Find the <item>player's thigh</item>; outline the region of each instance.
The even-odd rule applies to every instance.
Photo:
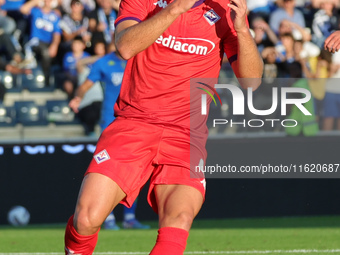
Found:
[[[107,216],[113,209],[126,195],[118,185],[110,178],[104,175],[97,173],[88,173],[84,178],[79,194],[76,208],[74,216],[75,229],[79,230],[79,234],[87,234],[83,232],[95,232],[100,226],[103,222]]]
[[[184,229],[188,231],[190,228],[193,220],[200,210],[204,200],[201,192],[197,189],[189,186],[183,185],[163,185],[157,184],[154,189],[158,209],[159,219],[159,223],[160,227],[175,227]]]

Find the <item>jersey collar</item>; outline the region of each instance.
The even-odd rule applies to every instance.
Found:
[[[192,9],[200,5],[206,1],[204,0],[199,0],[192,6],[191,10]]]

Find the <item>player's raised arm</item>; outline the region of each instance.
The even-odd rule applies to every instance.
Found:
[[[230,16],[231,14],[231,19],[234,25],[234,28],[237,34],[238,47],[237,60],[232,63],[232,67],[234,71],[236,76],[240,79],[241,86],[245,88],[250,87],[256,89],[260,84],[263,71],[263,61],[259,53],[255,42],[253,38],[250,33],[246,20],[247,10],[246,0],[231,0],[229,6],[232,10]],[[244,78],[253,78],[251,79],[242,79]]]
[[[132,19],[125,20],[117,24],[115,32],[115,41],[117,49],[121,57],[127,60],[131,58],[140,52],[144,50],[157,40],[157,39],[180,15],[188,10],[195,4],[196,0],[176,0],[165,8],[150,18],[140,22]],[[126,2],[132,0],[124,0]]]
[[[329,50],[328,51],[333,53],[339,50],[340,48],[340,31],[337,31],[333,33],[325,40],[324,46],[325,50]]]

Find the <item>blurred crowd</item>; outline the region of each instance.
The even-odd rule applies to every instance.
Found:
[[[115,50],[112,40],[115,28],[114,24],[119,6],[120,0],[0,0],[0,69],[16,74],[21,73],[28,73],[33,69],[40,65],[45,77],[45,86],[50,86],[50,74],[56,70],[60,71],[60,81],[57,85],[67,93],[70,99],[74,96],[75,89],[79,84],[79,77],[83,77],[87,71],[85,67],[107,53]],[[251,30],[264,61],[264,77],[267,81],[277,78],[340,78],[340,53],[331,54],[323,49],[324,40],[334,31],[339,29],[339,0],[247,0],[249,12],[248,19]],[[311,82],[309,86],[315,101],[315,113],[324,130],[332,130],[335,126],[335,120],[340,118],[340,86],[336,82]],[[336,127],[340,129],[340,120]]]
[[[27,1],[22,0],[0,0],[0,41],[1,55],[0,68],[15,74],[25,72],[40,66],[45,76],[45,86],[50,86],[50,74],[57,69],[62,70],[62,87],[69,96],[71,98],[77,85],[79,72],[87,65],[94,62],[95,58],[91,58],[91,56],[102,56],[109,51],[114,31],[114,24],[117,14],[119,2],[115,0],[34,0]],[[83,62],[79,63],[81,59]]]
[[[272,86],[292,86],[291,79],[304,78],[308,79],[307,86],[313,97],[311,109],[321,130],[327,130],[340,129],[340,85],[336,78],[340,78],[340,53],[330,53],[324,49],[324,43],[327,37],[333,32],[340,29],[339,22],[339,0],[313,0],[309,1],[303,0],[248,0],[249,13],[248,17],[250,28],[264,62],[263,84],[254,98],[254,104],[258,101],[259,109],[270,109],[272,100],[271,92]],[[279,82],[286,78],[287,82]]]

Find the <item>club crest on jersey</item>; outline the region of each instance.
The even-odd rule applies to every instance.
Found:
[[[165,1],[161,0],[159,0],[155,3],[153,4],[156,5],[157,7],[157,5],[162,8],[168,7],[166,6],[168,5],[167,2],[164,0]]]
[[[219,14],[218,16],[217,13],[212,9],[208,11],[203,15],[204,17],[210,25],[212,25],[216,23],[220,18]]]
[[[104,148],[104,150],[95,155],[94,156],[95,161],[96,159],[97,164],[99,164],[110,159],[110,157],[106,150]]]

